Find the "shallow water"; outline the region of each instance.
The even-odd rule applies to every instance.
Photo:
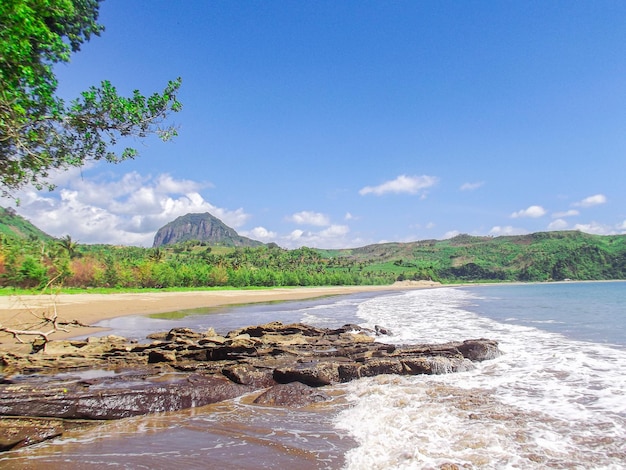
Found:
[[[0,467],[10,469],[39,469],[62,468],[66,469],[107,468],[150,469],[183,468],[187,469],[224,468],[252,469],[265,468],[283,469],[288,468],[310,469],[341,468],[345,462],[343,456],[347,450],[355,445],[354,440],[333,426],[334,415],[347,404],[339,397],[330,403],[318,404],[302,409],[289,409],[250,405],[245,398],[195,409],[126,419],[98,424],[91,429],[68,433],[64,438],[17,451],[4,454],[0,457]]]
[[[188,327],[200,332],[212,328],[219,334],[224,334],[235,329],[277,321],[285,323],[301,322],[314,324],[323,327],[335,327],[358,321],[357,312],[358,305],[365,300],[379,296],[390,295],[387,293],[361,293],[352,295],[327,297],[318,299],[301,301],[268,302],[237,306],[185,310],[167,313],[142,316],[137,315],[125,316],[102,321],[94,325],[108,329],[94,335],[98,336],[113,334],[143,342],[148,334],[172,329],[178,327]]]

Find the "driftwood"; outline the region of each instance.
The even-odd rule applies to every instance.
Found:
[[[37,313],[30,309],[30,313],[37,321],[34,326],[25,325],[21,328],[6,326],[0,323],[0,331],[11,335],[15,340],[21,344],[27,344],[28,342],[23,340],[21,336],[26,336],[35,337],[34,342],[38,337],[41,342],[38,346],[39,348],[44,347],[50,340],[50,335],[58,331],[69,332],[69,327],[84,327],[88,326],[76,320],[67,321],[59,319],[56,303],[52,302],[52,313],[46,311]]]
[[[60,321],[57,314],[56,305],[53,305],[53,313],[50,317],[43,312],[38,318],[40,326],[52,325],[48,331],[25,329],[17,329],[0,325],[0,332],[4,332],[9,334],[21,344],[27,344],[20,336],[33,336],[41,338],[44,342],[44,345],[50,341],[49,336],[57,331],[69,332],[68,327],[72,326],[77,327],[84,327],[88,325],[83,324],[76,320],[70,321]]]

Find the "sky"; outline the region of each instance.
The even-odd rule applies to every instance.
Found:
[[[370,1],[105,0],[99,14],[106,31],[83,46],[70,63],[57,66],[58,94],[68,100],[106,79],[127,95],[137,88],[146,95],[163,89],[169,80],[183,77],[179,97],[184,109],[170,118],[180,135],[166,144],[155,138],[124,143],[140,150],[138,158],[115,165],[100,162],[53,176],[58,189],[51,192],[26,188],[15,195],[21,200],[16,211],[53,237],[69,235],[77,242],[151,246],[157,229],[185,213],[209,212],[244,236],[285,247],[349,248],[377,243],[449,238],[459,234],[498,236],[557,230],[576,230],[596,234],[625,234],[626,225],[626,1]],[[2,206],[15,206],[14,201],[4,200]]]

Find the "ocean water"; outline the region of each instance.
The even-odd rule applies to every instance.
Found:
[[[359,444],[346,454],[346,469],[435,468],[452,463],[464,468],[535,468],[624,469],[626,463],[626,282],[610,283],[578,283],[480,287],[465,289],[442,288],[368,300],[359,306],[358,315],[366,326],[381,324],[396,332],[392,342],[403,343],[458,340],[483,337],[498,340],[504,354],[497,359],[483,362],[476,370],[457,374],[423,377],[399,377],[383,376],[351,383],[345,387],[352,406],[341,412],[335,424],[338,428],[348,432]]]
[[[113,333],[140,338],[146,333],[183,325],[199,329],[214,327],[219,333],[243,326],[277,320],[288,322],[301,321],[328,328],[348,323],[386,326],[395,334],[380,339],[392,343],[441,342],[484,337],[498,340],[504,354],[467,372],[436,376],[378,376],[334,387],[335,401],[303,409],[288,410],[250,405],[247,397],[207,407],[113,422],[0,457],[1,468],[170,468],[173,464],[193,468],[247,468],[437,469],[450,464],[469,469],[626,469],[626,282],[608,282],[454,287],[334,297],[301,302],[289,302],[179,313],[168,318],[127,317],[106,323]]]

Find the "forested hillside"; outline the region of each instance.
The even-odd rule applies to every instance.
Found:
[[[0,207],[0,235],[20,239],[28,239],[49,241],[53,238],[42,231],[25,219],[17,214],[14,210]]]
[[[367,265],[367,270],[393,271],[400,276],[420,279],[429,276],[450,282],[487,280],[500,281],[526,281],[626,279],[626,235],[604,236],[586,234],[578,231],[561,232],[541,232],[528,235],[495,237],[478,237],[462,235],[443,241],[430,240],[408,243],[393,243],[373,245],[351,250],[339,250],[335,252],[327,252],[327,256],[337,256],[352,260],[358,260]]]
[[[0,218],[0,286],[28,288],[59,287],[91,288],[100,287],[123,288],[152,288],[233,286],[238,288],[252,286],[288,286],[390,284],[397,280],[432,280],[447,283],[485,281],[528,281],[626,279],[626,235],[600,236],[574,232],[547,232],[521,236],[489,238],[463,235],[447,240],[381,244],[346,250],[322,250],[303,247],[289,251],[272,244],[255,247],[235,247],[215,246],[195,240],[154,248],[127,247],[104,245],[85,245],[77,243],[69,236],[54,240],[19,217],[19,230],[10,229],[9,222],[14,223],[15,215],[4,212]]]

